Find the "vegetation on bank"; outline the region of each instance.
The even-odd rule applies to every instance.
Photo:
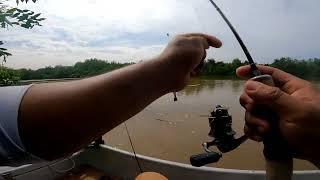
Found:
[[[50,66],[36,70],[26,69],[21,69],[17,70],[22,80],[41,79],[50,79],[73,78],[79,78],[88,77],[101,74],[107,72],[132,64],[133,63],[123,63],[111,62],[95,59],[90,59],[83,62],[78,62],[74,65],[72,66],[62,66],[60,65],[53,67]]]
[[[0,86],[8,86],[18,84],[19,80],[20,82],[20,77],[18,72],[15,70],[9,68],[3,67],[5,66],[0,66]]]
[[[89,59],[83,62],[78,62],[72,66],[61,66],[61,65],[53,67],[50,66],[36,70],[26,69],[21,69],[15,70],[1,66],[0,69],[0,86],[8,85],[12,85],[17,83],[21,80],[42,79],[49,79],[72,78],[79,78],[88,77],[100,74],[114,70],[134,63],[124,63],[110,62],[102,60],[96,59]],[[274,59],[273,63],[266,65],[272,66],[278,68],[302,78],[307,79],[320,79],[320,59],[317,58],[305,60],[300,60],[289,58],[282,58],[278,59]],[[201,75],[208,77],[224,77],[235,78],[235,71],[238,67],[249,63],[238,60],[240,59],[235,59],[229,63],[210,59],[205,62],[203,67]]]
[[[307,59],[308,60],[302,59],[295,59],[287,57],[282,57],[284,58],[276,59],[270,64],[263,64],[265,65],[274,67],[282,70],[299,77],[304,79],[313,80],[319,80],[320,78],[320,60],[319,58]],[[235,77],[235,72],[238,67],[244,65],[248,64],[248,61],[242,62],[238,59],[234,59],[231,63],[226,63],[208,59],[205,64],[202,73],[202,75],[209,76]]]

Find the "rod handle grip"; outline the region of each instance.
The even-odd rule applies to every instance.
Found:
[[[264,141],[264,153],[266,161],[266,180],[291,180],[293,171],[293,164],[292,155],[290,149],[285,141],[281,135],[280,131],[277,126],[278,122],[278,119],[270,119],[270,122],[273,129],[273,133],[266,137]],[[269,86],[275,86],[272,76],[268,75],[261,75],[251,79],[251,80],[260,82],[265,84]]]

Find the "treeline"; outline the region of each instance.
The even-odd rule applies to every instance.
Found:
[[[72,78],[79,78],[88,77],[108,72],[134,63],[124,63],[110,62],[102,60],[96,59],[89,59],[82,62],[78,62],[73,66],[61,66],[61,65],[53,67],[50,66],[36,70],[26,69],[21,69],[17,70],[18,73],[21,80],[51,79]],[[202,75],[207,76],[228,76],[226,77],[234,76],[236,68],[240,66],[249,63],[245,62],[241,62],[239,59],[235,59],[230,63],[225,63],[221,61],[216,61],[212,59],[208,59],[204,64],[202,71]]]
[[[50,79],[73,78],[79,78],[88,77],[101,74],[107,72],[132,64],[133,63],[123,63],[111,62],[95,59],[89,59],[82,62],[78,62],[73,66],[62,66],[60,65],[53,67],[50,66],[36,70],[26,69],[21,69],[17,70],[21,80],[42,79]]]
[[[319,80],[320,78],[320,60],[319,58],[307,59],[308,60],[302,59],[295,59],[287,57],[282,57],[284,58],[276,59],[270,64],[263,64],[265,65],[275,67],[304,79],[308,79],[310,80],[315,79]],[[202,75],[209,76],[235,76],[235,72],[238,67],[240,66],[250,64],[246,61],[243,62],[238,59],[234,59],[231,63],[225,63],[220,61],[216,61],[212,59],[210,59],[205,62],[202,72]]]
[[[78,62],[73,66],[63,66],[47,67],[36,70],[25,69],[21,69],[17,70],[19,76],[22,80],[39,79],[48,79],[71,78],[79,78],[92,76],[100,74],[114,70],[134,63],[124,63],[110,62],[97,59],[89,59],[83,62]],[[298,60],[298,59],[287,58],[283,57],[285,58],[276,59],[270,64],[264,64],[274,67],[278,68],[302,78],[307,79],[320,79],[320,59],[318,58],[304,60],[302,59]],[[201,75],[206,76],[224,76],[228,77],[235,76],[235,72],[238,67],[248,64],[248,62],[235,59],[228,63],[212,59],[208,59],[204,64],[202,70]]]
[[[82,62],[78,62],[73,66],[61,66],[61,65],[53,67],[50,66],[36,70],[26,69],[21,69],[17,70],[19,75],[20,79],[24,80],[39,79],[48,79],[71,78],[79,78],[88,77],[100,74],[114,70],[134,63],[124,63],[110,62],[102,60],[96,59],[89,59]],[[303,60],[305,59],[299,59],[301,60],[285,57],[284,58],[276,59],[270,64],[264,64],[274,67],[278,68],[302,78],[307,79],[320,79],[320,59],[318,58]],[[204,64],[201,74],[204,76],[235,77],[235,72],[238,67],[248,64],[248,62],[235,59],[228,63],[221,61],[217,61],[213,59],[208,59]]]
[[[235,76],[235,72],[237,68],[243,65],[250,64],[246,61],[244,62],[240,62],[242,61],[238,59],[234,59],[231,63],[226,63],[221,61],[217,61],[213,59],[208,59],[204,64],[201,73],[201,75],[206,76]]]
[[[7,68],[0,66],[0,85],[9,85],[16,84],[20,80],[50,79],[71,78],[79,78],[88,77],[108,72],[134,63],[124,63],[110,62],[102,60],[96,59],[89,59],[82,62],[78,62],[72,66],[63,66],[47,67],[36,70],[26,69],[21,69],[15,70]],[[320,79],[320,59],[317,58],[304,60],[303,59],[282,58],[276,59],[270,64],[265,64],[271,66],[278,68],[302,78],[307,79]],[[238,67],[244,65],[248,64],[248,62],[235,59],[228,63],[220,61],[217,61],[213,59],[210,59],[205,62],[203,66],[201,75],[204,76],[227,77],[225,78],[235,77],[235,72]]]
[[[269,65],[280,69],[281,69],[289,73],[297,76],[304,79],[315,80],[319,80],[320,78],[320,60],[319,58],[315,58],[306,60],[301,60],[289,58],[282,58],[278,59],[275,59],[273,63]]]

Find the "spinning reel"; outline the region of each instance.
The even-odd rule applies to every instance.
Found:
[[[237,139],[235,137],[236,132],[232,128],[232,118],[229,114],[227,108],[217,105],[211,113],[211,115],[209,118],[210,131],[208,135],[214,138],[211,142],[207,142],[202,144],[205,153],[194,155],[190,157],[190,161],[193,166],[200,167],[211,163],[218,162],[222,156],[222,153],[226,153],[231,151],[235,149],[248,139],[245,135]],[[208,149],[212,146],[216,146],[220,152],[215,152]]]

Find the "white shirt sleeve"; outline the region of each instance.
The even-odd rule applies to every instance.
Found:
[[[22,142],[19,134],[18,123],[18,118],[20,105],[24,95],[27,91],[32,85],[27,86],[20,86],[0,87],[0,166],[7,165],[13,166],[17,166],[21,165],[25,163],[29,163],[39,158],[37,158],[28,153],[27,152]]]

